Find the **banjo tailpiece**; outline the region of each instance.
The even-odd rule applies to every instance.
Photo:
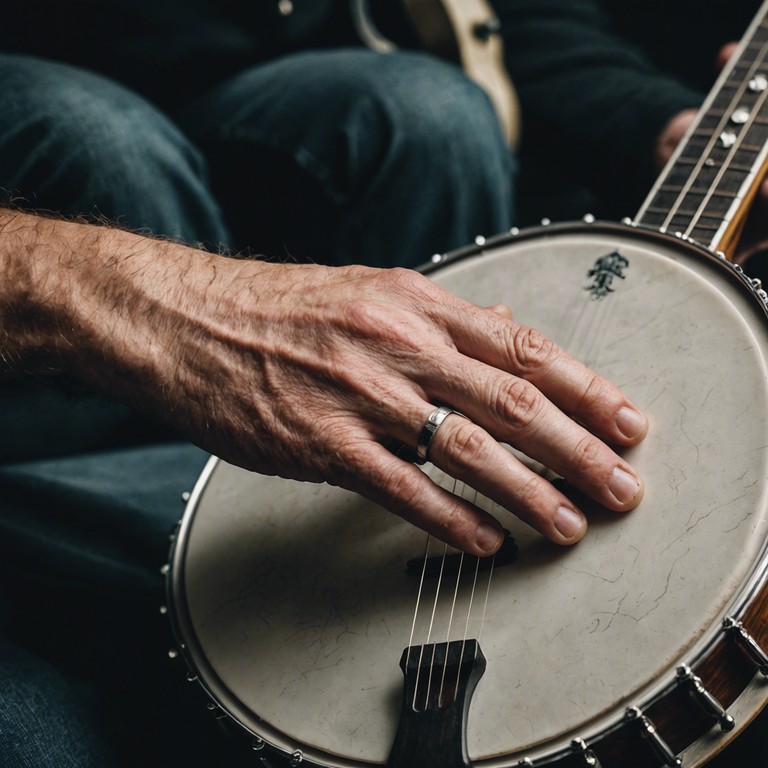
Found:
[[[400,664],[405,678],[403,702],[399,725],[391,754],[387,763],[388,768],[470,768],[466,742],[466,724],[470,701],[476,685],[485,670],[486,661],[476,639],[409,647],[404,650]]]

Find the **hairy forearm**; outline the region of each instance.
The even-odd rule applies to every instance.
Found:
[[[643,489],[629,467],[606,443],[633,444],[643,437],[645,423],[623,394],[534,332],[502,314],[464,302],[415,272],[354,267],[334,268],[233,259],[113,229],[0,210],[0,325],[4,375],[56,374],[123,401],[167,423],[210,452],[248,469],[305,480],[323,480],[357,491],[451,543],[481,555],[496,550],[500,540],[499,522],[470,502],[438,487],[415,466],[394,456],[389,446],[414,443],[434,402],[449,403],[469,417],[442,428],[430,447],[430,459],[502,506],[513,510],[554,541],[574,544],[586,531],[585,519],[558,490],[522,467],[497,441],[508,442],[576,484],[579,489],[610,509],[625,510],[637,505]],[[567,525],[558,527],[564,508]],[[616,491],[612,478],[624,478]]]
[[[183,277],[193,267],[215,273],[211,255],[167,241],[139,236],[115,228],[45,217],[11,210],[0,210],[0,348],[2,352],[1,376],[59,374],[101,390],[124,389],[115,379],[126,376],[137,377],[146,372],[152,349],[171,338],[173,316],[184,309]]]

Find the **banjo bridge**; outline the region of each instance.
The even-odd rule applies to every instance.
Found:
[[[470,701],[476,685],[485,670],[486,662],[477,640],[472,639],[408,647],[404,650],[400,664],[405,679],[402,711],[394,744],[387,764],[389,768],[470,768],[466,745],[466,723]]]

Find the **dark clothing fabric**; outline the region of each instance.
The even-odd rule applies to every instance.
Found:
[[[681,110],[699,106],[716,79],[715,58],[721,46],[742,36],[760,5],[754,0],[494,0],[502,22],[508,66],[518,90],[524,119],[523,129],[521,201],[528,221],[543,215],[555,218],[570,218],[589,212],[612,219],[634,215],[657,174],[652,162],[655,140],[668,121]]]
[[[246,67],[301,48],[352,42],[351,29],[348,23],[344,4],[333,0],[292,0],[290,14],[281,14],[278,2],[230,0],[132,0],[128,2],[102,2],[98,0],[31,0],[25,3],[9,4],[3,10],[4,19],[0,33],[0,48],[5,51],[27,53],[92,69],[131,87],[167,109],[184,102]]]
[[[650,164],[654,141],[667,121],[682,109],[698,106],[715,79],[715,58],[720,46],[741,36],[760,4],[753,0],[505,0],[491,0],[502,22],[508,65],[520,95],[524,118],[524,155],[533,157],[531,174],[555,179],[540,194],[556,200],[566,187],[586,187],[613,217],[634,214],[657,172]],[[290,13],[281,13],[279,2],[244,2],[240,0],[134,0],[128,4],[90,1],[31,0],[4,8],[0,49],[41,55],[94,69],[135,89],[163,107],[171,110],[244,68],[301,49],[345,45],[357,42],[347,3],[340,0],[292,0]],[[377,14],[395,15],[397,3],[378,4]]]

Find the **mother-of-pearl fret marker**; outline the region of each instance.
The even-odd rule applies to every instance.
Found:
[[[731,116],[731,120],[734,124],[743,125],[749,120],[750,114],[749,110],[745,107],[740,107],[734,111],[733,115]]]

